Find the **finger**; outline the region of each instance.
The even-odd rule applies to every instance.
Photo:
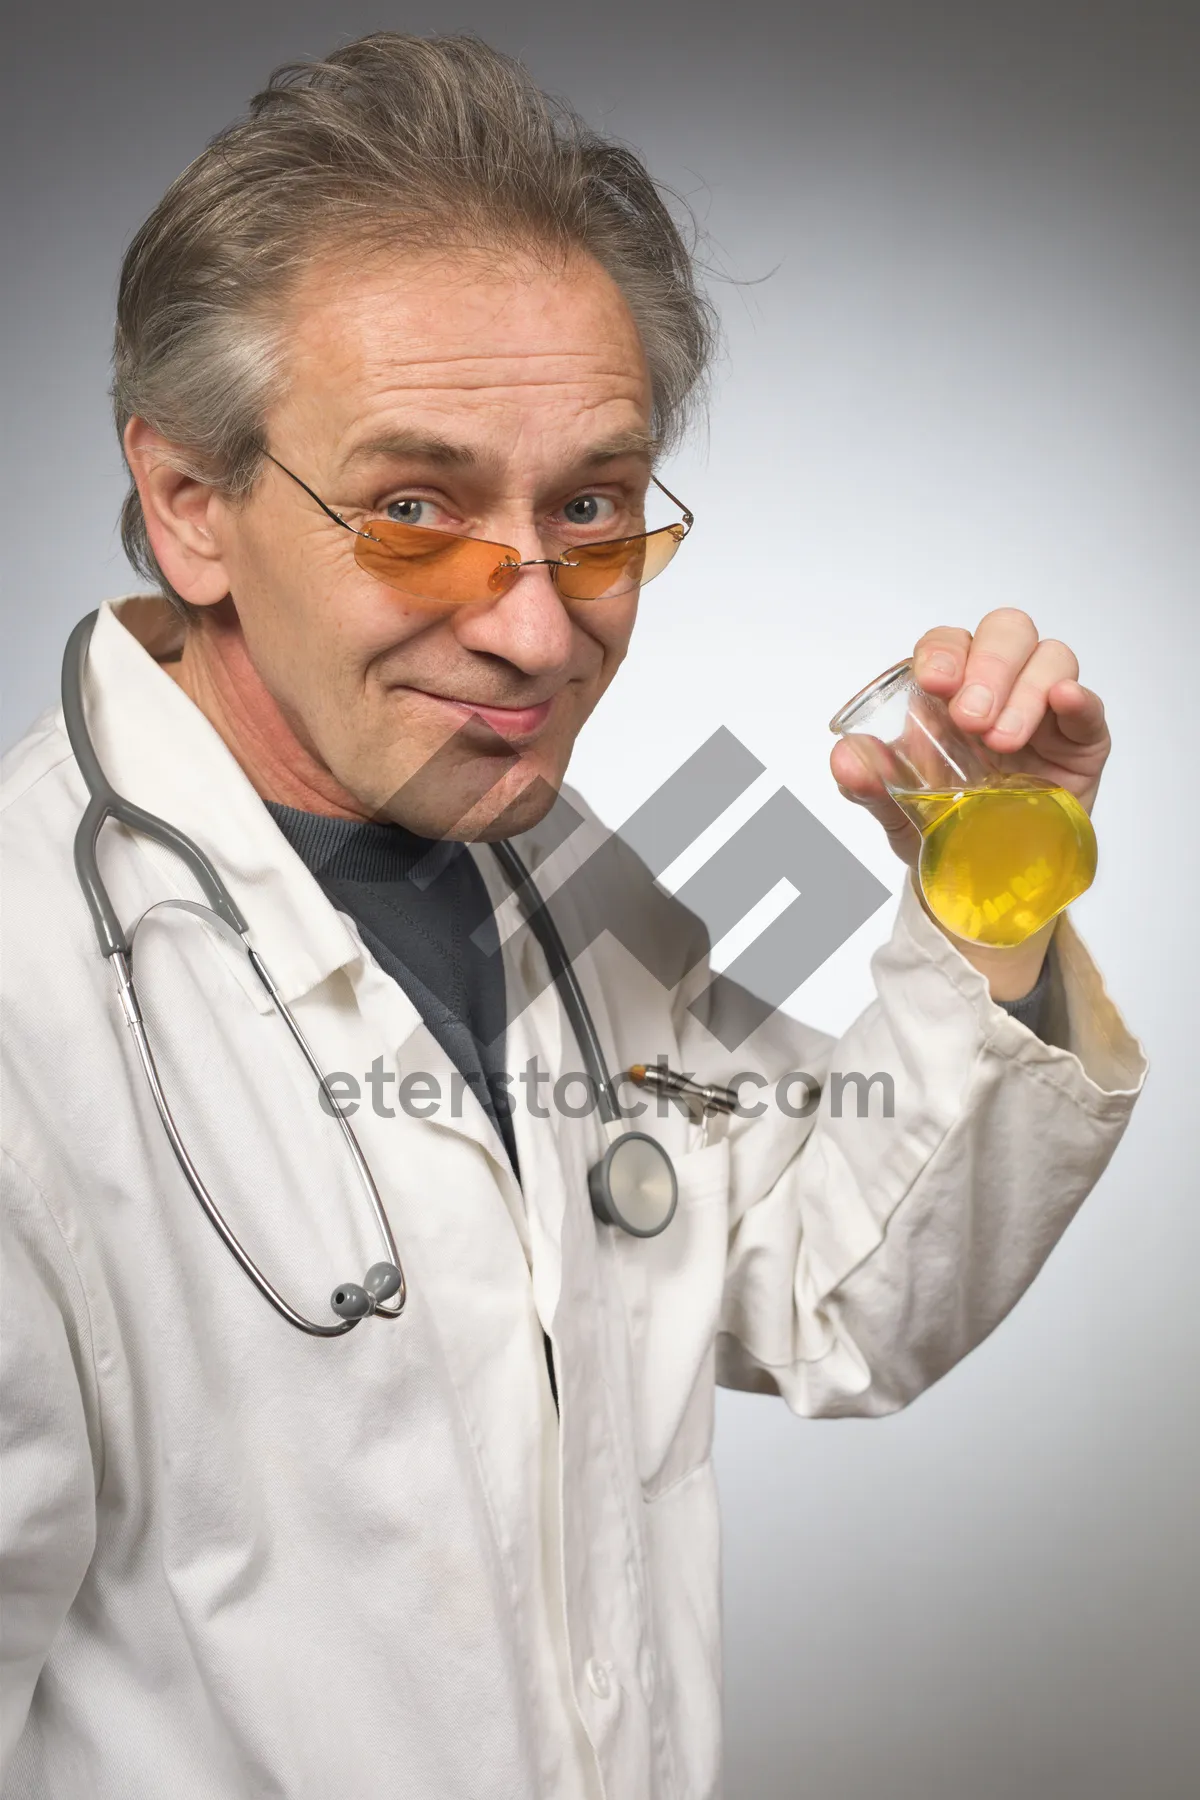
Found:
[[[918,640],[913,653],[914,673],[918,683],[928,692],[947,699],[959,689],[971,644],[971,633],[961,627],[941,626],[929,630]]]
[[[888,794],[881,781],[848,743],[844,740],[834,747],[830,759],[831,768],[840,791],[845,798],[865,808],[882,826],[897,853],[903,856],[907,855],[917,835],[910,821]]]
[[[1047,639],[1040,642],[1018,673],[993,725],[984,735],[986,745],[1001,752],[1011,752],[1021,748],[1029,741],[1047,712],[1049,691],[1058,683],[1067,680],[1074,682],[1078,674],[1078,660],[1067,645],[1055,639]]]
[[[1097,745],[1107,741],[1108,733],[1104,705],[1099,695],[1083,686],[1075,679],[1066,679],[1056,683],[1048,692],[1048,700],[1059,729],[1070,742],[1083,746]]]
[[[973,636],[960,689],[950,701],[951,716],[959,726],[977,733],[989,730],[1006,704],[1018,675],[1038,645],[1038,633],[1030,616],[1016,608],[1000,608],[986,614]]]
[[[833,748],[830,759],[830,766],[836,782],[847,798],[862,802],[877,801],[886,798],[886,790],[878,774],[860,754],[852,743],[842,738]]]

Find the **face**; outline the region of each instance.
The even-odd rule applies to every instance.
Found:
[[[412,259],[362,270],[332,263],[314,270],[294,297],[287,329],[286,393],[265,421],[268,450],[353,526],[384,517],[512,545],[522,560],[558,555],[567,544],[619,537],[644,529],[651,400],[646,364],[634,322],[615,283],[588,258],[554,271],[477,252]],[[353,538],[269,461],[249,498],[236,504],[209,493],[205,517],[222,597],[204,618],[237,680],[241,712],[262,709],[259,736],[285,739],[368,817],[386,814],[425,836],[488,837],[526,829],[552,805],[576,737],[625,655],[636,612],[637,592],[599,601],[563,600],[545,567],[526,568],[502,597],[451,607],[408,599],[356,565]]]

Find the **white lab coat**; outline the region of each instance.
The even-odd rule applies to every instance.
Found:
[[[680,1114],[645,1121],[677,1159],[680,1209],[663,1237],[640,1242],[594,1222],[586,1174],[602,1145],[596,1120],[515,1114],[522,1186],[475,1097],[425,1120],[360,1107],[352,1120],[387,1204],[412,1291],[402,1321],[368,1320],[341,1341],[305,1338],[272,1312],[220,1244],[179,1174],[144,1084],[72,870],[72,838],[87,796],[55,712],[10,754],[4,792],[3,1715],[4,1800],[326,1800],[332,1793],[428,1800],[705,1800],[719,1791],[720,1631],[717,1500],[711,1464],[714,1380],[776,1392],[801,1416],[881,1415],[907,1404],[990,1332],[1023,1292],[1113,1153],[1143,1078],[1144,1062],[1069,922],[1058,929],[1070,1048],[1050,1048],[1003,1011],[906,889],[892,938],[873,961],[878,997],[839,1042],[778,1015],[735,1054],[741,1069],[893,1072],[896,1115],[834,1115],[828,1090],[813,1117],[736,1119],[708,1145]],[[234,953],[196,922],[168,912],[137,940],[143,1005],[187,1142],[245,1242],[287,1297],[322,1319],[335,1281],[357,1278],[381,1254],[362,1192],[295,1048]],[[375,1058],[451,1082],[447,1057],[284,840],[219,737],[140,644],[159,615],[143,601],[99,617],[85,689],[96,746],[117,790],[183,827],[220,867],[276,980],[327,1069],[363,1076]],[[576,964],[614,1068],[664,1052],[674,1066],[719,1079],[731,1062],[716,1040],[610,936]],[[172,857],[108,825],[101,862],[123,918],[191,885]],[[580,1066],[552,987],[510,1028],[509,1068]],[[541,868],[548,893],[600,835],[590,819]],[[536,981],[538,950],[524,933],[506,951],[510,982]],[[545,1374],[543,1329],[554,1342],[561,1422]]]

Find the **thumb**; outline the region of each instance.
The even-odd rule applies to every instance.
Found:
[[[876,819],[887,835],[893,851],[906,862],[914,862],[920,846],[920,837],[915,827],[888,793],[878,776],[857,752],[854,746],[842,739],[832,750],[830,760],[831,771],[842,795],[853,803],[861,806]]]

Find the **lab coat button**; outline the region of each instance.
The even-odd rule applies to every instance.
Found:
[[[585,1667],[585,1672],[588,1683],[594,1694],[601,1699],[608,1697],[612,1688],[606,1666],[596,1658],[590,1658]]]

